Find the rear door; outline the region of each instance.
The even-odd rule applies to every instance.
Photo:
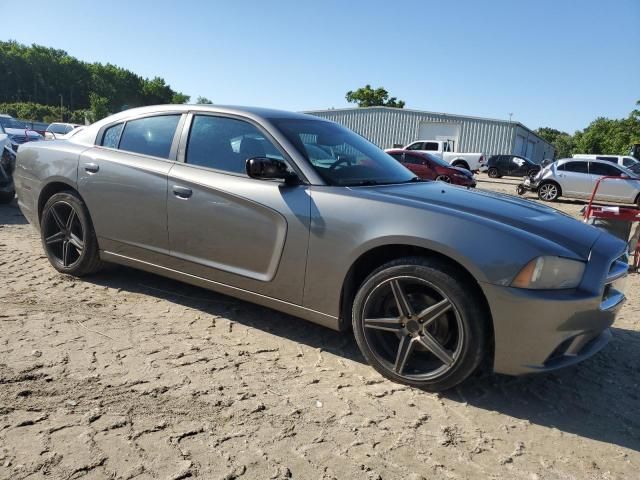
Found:
[[[168,253],[168,242],[166,212],[167,186],[167,174],[173,165],[177,148],[176,130],[184,117],[179,113],[164,113],[160,115],[150,115],[108,125],[99,132],[96,146],[84,152],[79,159],[78,180],[79,191],[88,206],[101,249],[122,255],[156,263],[163,255]]]
[[[558,167],[558,179],[560,183],[563,195],[582,198],[586,198],[590,196],[594,183],[588,169],[588,161],[570,161]]]
[[[289,162],[285,153],[262,127],[246,119],[231,116],[195,113],[189,115],[183,131],[178,162],[171,170],[169,176],[167,208],[170,252],[174,268],[193,275],[301,305],[309,234],[309,223],[311,203],[307,185],[285,185],[277,181],[266,181],[249,178],[244,171],[247,158],[258,157],[276,158]]]

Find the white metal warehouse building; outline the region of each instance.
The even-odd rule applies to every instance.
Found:
[[[396,146],[404,146],[416,140],[448,140],[454,142],[454,150],[463,153],[483,153],[488,156],[499,154],[521,155],[539,163],[545,158],[553,159],[555,151],[552,145],[518,122],[457,115],[386,107],[364,107],[358,108],[319,110],[304,112],[342,124],[360,134],[382,148],[392,148]]]

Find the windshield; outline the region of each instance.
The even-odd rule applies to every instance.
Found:
[[[23,124],[12,118],[6,117],[0,117],[0,124],[5,128],[22,129],[26,129],[27,127]]]
[[[429,158],[429,160],[438,165],[442,167],[451,168],[451,164],[450,164],[437,156],[429,153],[424,153],[425,156]]]
[[[348,129],[337,124],[321,120],[275,119],[271,120],[287,138],[306,158],[322,178],[330,185],[347,186],[393,184],[414,181],[415,175],[390,156],[362,137]]]

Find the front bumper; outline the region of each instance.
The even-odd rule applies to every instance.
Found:
[[[580,362],[594,354],[604,347],[611,337],[609,329],[625,300],[623,285],[628,267],[624,261],[616,261],[624,252],[624,248],[618,240],[605,234],[596,242],[581,285],[577,289],[550,291],[521,289],[482,283],[493,317],[495,345],[494,372],[515,375],[552,370]],[[619,253],[612,257],[611,251]]]

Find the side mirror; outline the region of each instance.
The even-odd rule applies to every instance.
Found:
[[[277,159],[273,159],[265,157],[254,157],[246,160],[246,173],[251,178],[263,180],[282,180],[288,184],[297,182],[298,177],[296,175],[290,172],[285,162]]]

